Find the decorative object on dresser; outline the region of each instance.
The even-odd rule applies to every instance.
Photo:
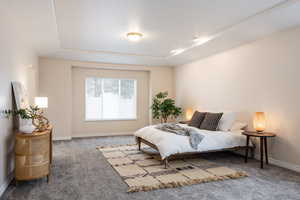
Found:
[[[53,129],[50,125],[47,130],[40,132],[35,131],[30,134],[25,134],[21,132],[16,133],[15,140],[15,180],[16,186],[18,181],[31,180],[41,178],[47,176],[47,182],[49,182],[50,176],[51,167],[52,159],[52,135]]]
[[[44,131],[48,129],[49,125],[49,120],[45,117],[43,115],[43,111],[37,106],[30,106],[27,108],[15,110],[6,110],[4,111],[7,117],[8,117],[11,115],[17,116],[22,120],[31,120],[31,125],[33,125],[33,129],[30,127],[24,129],[24,127],[20,127],[19,130],[24,133],[31,133],[34,131]]]
[[[29,100],[27,91],[23,84],[19,82],[12,82],[12,86],[13,92],[14,101],[12,110],[16,111],[19,110],[17,111],[23,110],[24,112],[26,108],[29,108]],[[22,118],[20,114],[16,119],[15,117],[17,123],[14,123],[14,128],[16,128],[21,131],[26,133],[30,133],[34,131],[35,128],[33,124],[32,125],[32,120],[28,118]]]
[[[16,116],[18,126],[14,128],[16,128],[20,131],[24,133],[31,133],[34,131],[44,131],[48,128],[49,124],[49,120],[43,115],[43,111],[42,108],[47,108],[48,106],[48,98],[46,97],[36,97],[35,100],[35,106],[33,106],[29,105],[29,102],[27,92],[23,85],[19,82],[12,82],[12,86],[14,99],[14,104],[15,106],[11,109],[4,110],[4,114],[8,117],[11,115]]]
[[[46,97],[35,97],[35,104],[39,109],[40,107],[39,111],[35,117],[32,122],[33,124],[36,128],[36,130],[40,131],[44,131],[45,130],[49,127],[49,121],[43,114],[43,108],[48,108],[48,98]]]
[[[256,132],[246,131],[242,133],[243,135],[247,136],[246,147],[245,159],[245,163],[247,163],[248,155],[249,143],[250,137],[256,137],[260,138],[260,160],[261,164],[260,165],[262,169],[263,167],[263,162],[264,158],[263,154],[265,153],[266,164],[268,164],[268,155],[267,142],[267,138],[270,137],[274,137],[277,135],[273,133],[263,132]]]

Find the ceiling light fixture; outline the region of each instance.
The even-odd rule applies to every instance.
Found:
[[[177,55],[182,53],[187,50],[185,49],[181,48],[179,49],[175,49],[169,52],[173,55]]]
[[[211,40],[213,38],[211,37],[198,37],[193,40],[195,42],[195,46],[199,46],[202,45],[207,42]]]
[[[143,35],[142,33],[136,32],[129,32],[128,34],[127,32],[127,36],[128,40],[135,42],[140,41],[138,40],[142,39]]]

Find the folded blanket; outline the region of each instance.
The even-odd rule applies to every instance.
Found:
[[[163,123],[165,124],[160,124],[155,127],[156,128],[160,130],[173,133],[178,135],[187,136],[189,137],[189,141],[191,146],[193,149],[197,149],[199,144],[203,139],[204,137],[205,136],[200,134],[194,130],[190,128],[188,128],[182,127],[174,123]]]

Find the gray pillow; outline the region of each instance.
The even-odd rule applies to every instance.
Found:
[[[207,112],[201,112],[195,111],[193,115],[191,120],[189,121],[188,125],[191,126],[198,128],[199,128],[201,124],[205,117],[206,113]]]
[[[218,126],[218,124],[223,114],[224,113],[206,113],[205,117],[202,122],[200,126],[200,129],[203,129],[212,131],[216,131],[216,130]]]

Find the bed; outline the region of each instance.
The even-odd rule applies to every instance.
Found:
[[[205,136],[196,149],[192,148],[190,144],[188,136],[183,136],[168,132],[157,129],[155,126],[148,126],[140,129],[134,133],[138,144],[139,150],[141,150],[141,142],[155,149],[159,152],[161,159],[164,163],[166,169],[168,165],[168,160],[177,156],[182,156],[194,154],[213,152],[219,151],[232,150],[239,150],[241,149],[248,150],[246,146],[246,137],[241,134],[244,130],[230,131],[210,131],[196,128],[189,126],[185,124],[177,124],[181,126],[190,128]],[[251,155],[254,156],[254,150],[255,146],[250,142],[250,147]]]

